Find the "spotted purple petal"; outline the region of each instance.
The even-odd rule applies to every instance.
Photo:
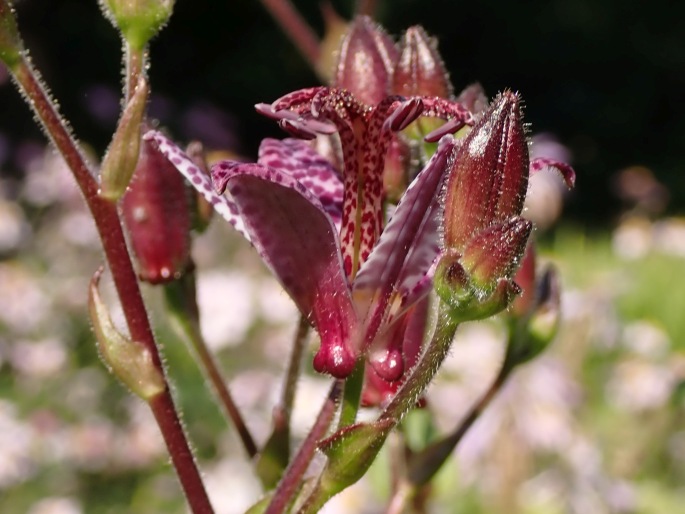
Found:
[[[293,177],[315,195],[321,203],[322,207],[331,218],[339,231],[342,215],[343,185],[338,172],[333,167],[330,162],[315,151],[305,142],[295,139],[278,140],[274,139],[264,139],[260,145],[258,162],[262,164],[279,170]]]
[[[316,196],[292,176],[280,170],[259,164],[249,164],[224,161],[212,166],[213,181],[218,191],[228,190],[242,218],[255,248],[302,312],[316,328],[321,338],[321,347],[315,359],[316,370],[343,378],[353,370],[358,352],[351,344],[356,325],[356,317],[346,277],[343,269],[337,230]]]
[[[153,130],[146,133],[143,138],[154,143],[159,150],[206,200],[213,206],[214,210],[218,213],[246,238],[250,240],[236,206],[230,198],[219,195],[214,189],[209,177],[204,174],[194,163],[186,153],[161,133]]]

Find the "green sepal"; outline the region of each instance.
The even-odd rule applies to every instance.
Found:
[[[393,419],[385,419],[370,423],[360,423],[346,427],[320,443],[319,448],[328,458],[327,464],[321,476],[320,489],[329,498],[355,483],[365,474],[378,454],[392,428],[396,425]]]
[[[458,323],[484,319],[492,316],[507,308],[513,300],[520,292],[520,288],[511,280],[504,278],[498,279],[493,290],[485,291],[475,286],[458,260],[458,255],[447,252],[438,264],[434,279],[434,287],[438,295],[447,306],[452,319]]]
[[[99,195],[111,201],[116,201],[125,193],[135,171],[139,156],[141,144],[141,129],[146,107],[148,92],[147,80],[141,77],[129,102],[123,112],[116,131],[102,163]]]
[[[89,289],[89,312],[97,340],[100,357],[110,371],[114,375],[135,394],[147,402],[166,390],[166,381],[160,370],[153,361],[152,354],[143,344],[132,340],[118,331],[112,321],[107,307],[101,298],[98,288],[99,282],[102,272],[102,267],[93,276]]]
[[[15,11],[11,3],[6,0],[0,0],[0,60],[11,70],[20,62],[23,49],[23,44],[19,32],[16,20]]]

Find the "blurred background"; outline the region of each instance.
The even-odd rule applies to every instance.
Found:
[[[528,210],[538,220],[542,254],[562,270],[565,327],[546,355],[517,372],[497,402],[466,439],[455,460],[438,479],[432,513],[685,513],[685,442],[683,390],[685,375],[685,279],[682,274],[685,252],[685,158],[685,4],[656,0],[650,3],[585,0],[512,2],[398,1],[379,2],[377,20],[398,37],[406,27],[420,23],[437,38],[456,91],[477,80],[491,96],[506,87],[522,92],[537,147],[567,158],[577,170],[577,188],[568,195],[553,177],[535,182]],[[46,142],[4,70],[0,71],[0,512],[43,514],[184,512],[184,505],[154,426],[145,409],[108,376],[97,358],[85,313],[86,282],[100,260],[99,243],[72,180]],[[262,137],[281,135],[274,123],[254,113],[253,105],[320,82],[258,1],[177,0],[172,21],[151,44],[151,113],[181,141],[199,139],[212,150],[230,150],[252,158]],[[218,221],[194,243],[206,335],[217,354],[257,436],[264,437],[295,322],[293,307],[242,242]],[[99,156],[106,148],[119,115],[121,74],[119,37],[93,0],[16,1],[20,27],[32,57],[80,140]],[[230,428],[226,428],[186,350],[167,325],[157,290],[146,289],[189,425],[219,513],[242,512],[260,492]],[[438,429],[450,429],[487,384],[502,354],[502,330],[496,321],[465,328],[428,402]],[[366,481],[338,500],[329,512],[380,512],[387,492],[387,473],[380,461]],[[302,380],[296,435],[303,435],[328,381],[310,373]],[[294,0],[297,7],[320,35],[325,27],[317,0]],[[346,18],[352,14],[352,1],[336,0],[332,7]]]

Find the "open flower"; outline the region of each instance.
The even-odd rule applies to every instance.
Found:
[[[404,369],[403,344],[396,344],[397,338],[388,337],[398,321],[430,290],[429,270],[439,251],[437,241],[437,197],[456,150],[456,144],[450,135],[443,139],[436,154],[407,190],[389,222],[354,277],[350,277],[344,265],[342,231],[339,226],[344,217],[339,208],[344,204],[343,183],[335,169],[304,142],[292,139],[263,141],[258,163],[252,164],[225,161],[214,166],[213,177],[217,190],[229,193],[219,197],[202,173],[179,148],[158,132],[150,132],[146,137],[155,141],[161,151],[255,247],[282,285],[319,333],[322,342],[313,363],[317,370],[338,377],[348,377],[360,355],[370,352],[373,368],[383,380],[394,381],[401,377]]]

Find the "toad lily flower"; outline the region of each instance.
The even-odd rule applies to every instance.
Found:
[[[225,161],[213,166],[213,177],[216,189],[229,194],[220,197],[202,173],[178,147],[158,132],[150,132],[145,137],[154,141],[162,152],[212,203],[217,211],[251,242],[302,312],[317,330],[321,339],[321,346],[314,359],[314,366],[319,371],[343,378],[351,373],[358,358],[371,349],[371,363],[381,378],[390,381],[399,379],[404,369],[402,344],[390,344],[377,350],[373,344],[376,339],[383,340],[393,321],[406,314],[430,289],[429,269],[437,254],[437,197],[456,150],[456,144],[450,135],[443,139],[435,155],[406,191],[394,214],[354,278],[350,279],[344,263],[340,224],[342,219],[343,183],[329,162],[314,152],[307,143],[294,139],[276,140],[268,139],[262,142],[258,164]]]
[[[351,373],[359,356],[370,352],[373,368],[384,381],[398,380],[404,371],[403,346],[392,339],[378,346],[392,323],[411,309],[412,305],[430,290],[429,270],[438,252],[437,197],[457,147],[451,136],[444,139],[435,155],[404,194],[382,235],[382,176],[384,156],[393,131],[402,130],[422,113],[471,123],[471,114],[459,104],[442,99],[389,97],[372,107],[362,104],[346,90],[320,87],[294,92],[271,104],[256,106],[259,111],[278,120],[283,129],[309,140],[319,134],[339,133],[344,163],[343,176],[304,142],[291,139],[263,141],[257,165],[225,161],[212,167],[215,188],[231,196],[218,196],[210,184],[182,151],[158,132],[147,135],[169,159],[233,226],[246,236],[320,335],[321,345],[313,361],[316,370],[343,378]]]

